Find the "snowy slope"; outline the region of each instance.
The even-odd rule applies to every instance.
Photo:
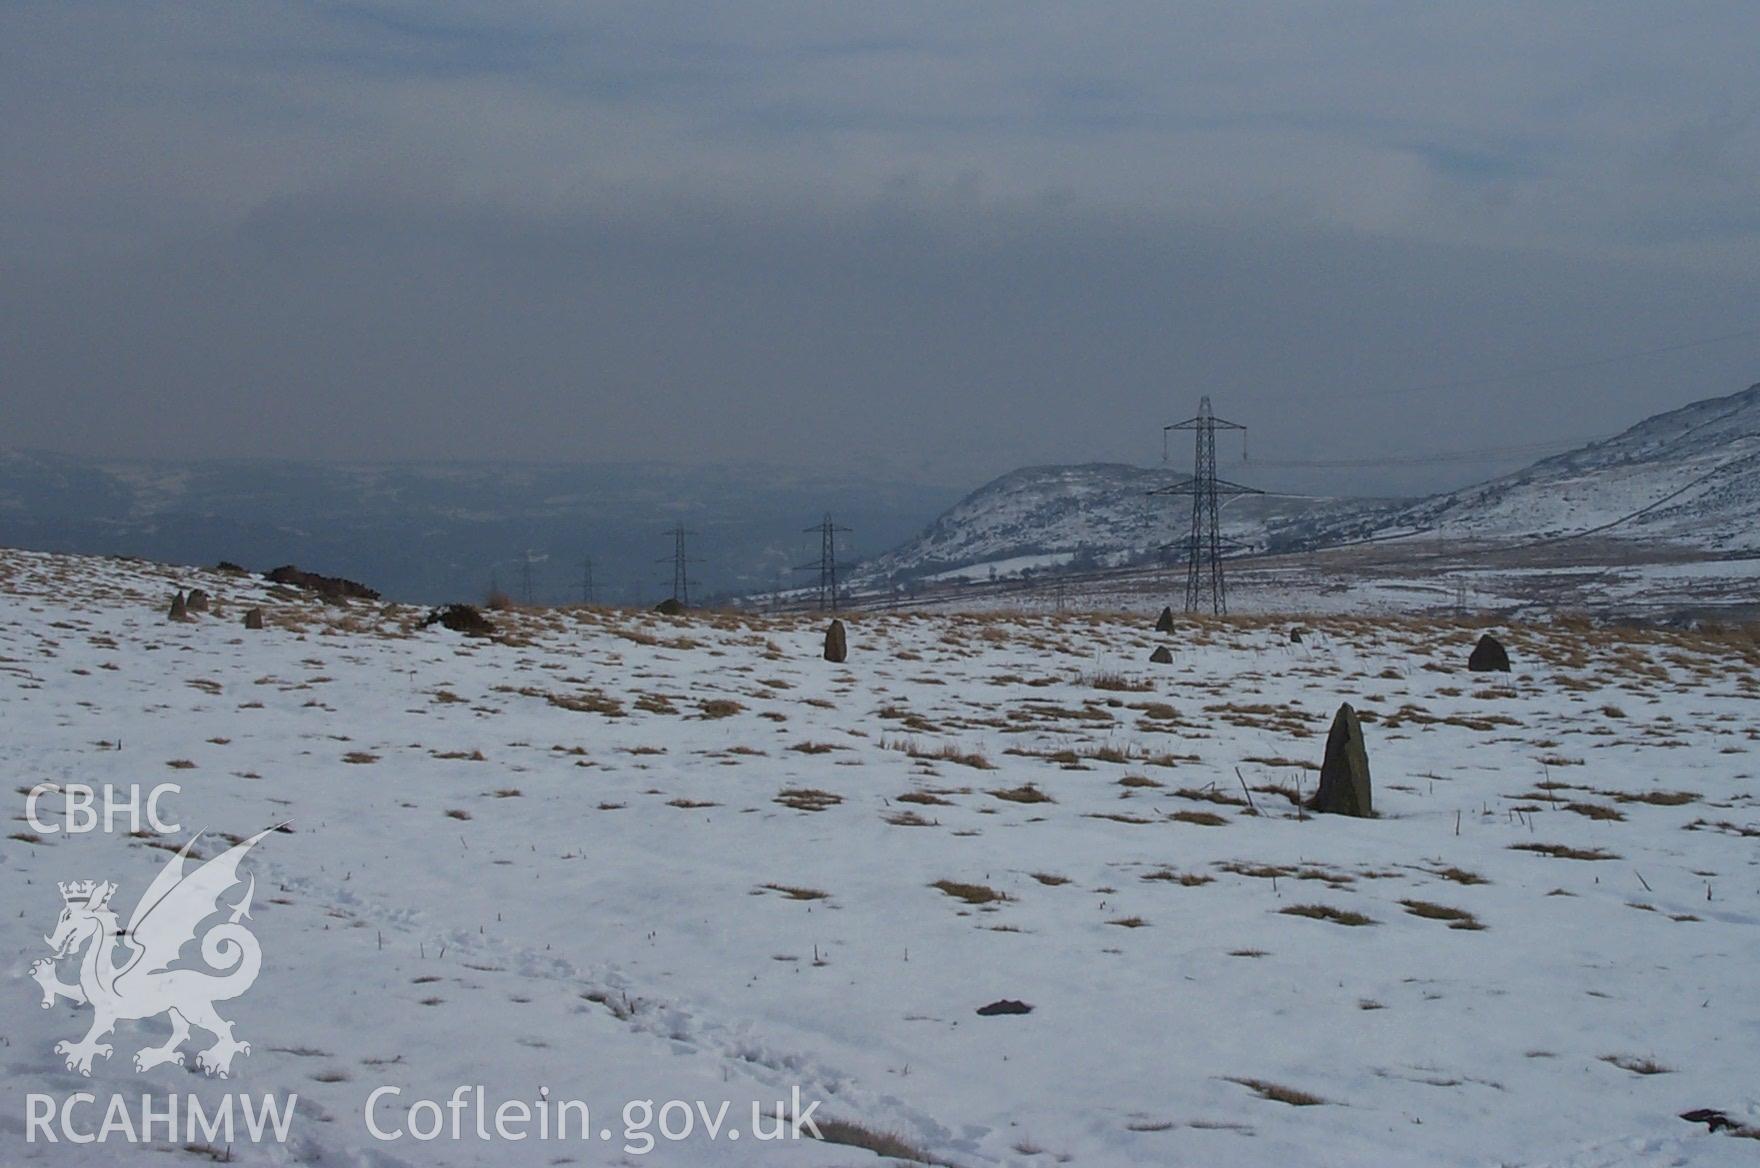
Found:
[[[1149,496],[1149,491],[1190,479],[1188,475],[1121,464],[1025,467],[988,483],[945,512],[918,538],[859,567],[857,584],[868,587],[932,576],[975,565],[997,565],[999,576],[1025,568],[1117,566],[1151,561],[1158,546],[1180,539],[1189,528],[1190,496]],[[1309,518],[1353,516],[1372,504],[1347,500],[1269,495],[1241,497],[1228,502],[1223,512],[1225,537],[1263,549]]]
[[[1646,419],[1616,437],[1538,462],[1527,469],[1472,488],[1427,500],[1392,517],[1386,529],[1412,528],[1443,536],[1496,539],[1553,537],[1603,531],[1614,538],[1661,540],[1718,552],[1760,552],[1760,384],[1736,394],[1702,401]]]
[[[47,1165],[134,1162],[126,1148],[23,1143],[22,1094],[269,1091],[301,1097],[288,1146],[234,1145],[238,1163],[859,1165],[876,1161],[855,1147],[692,1139],[633,1156],[606,1144],[373,1142],[361,1111],[379,1085],[442,1100],[459,1084],[483,1084],[492,1100],[535,1098],[540,1086],[617,1114],[630,1098],[760,1101],[801,1090],[827,1116],[894,1133],[940,1163],[975,1165],[1730,1165],[1751,1163],[1756,1145],[1676,1118],[1702,1106],[1760,1123],[1753,960],[1759,940],[1754,643],[1679,634],[1510,629],[1513,675],[1464,673],[1473,628],[1321,618],[1298,646],[1274,623],[1183,627],[1172,667],[1150,668],[1144,625],[1112,618],[877,615],[854,618],[847,666],[820,660],[818,621],[594,612],[506,615],[497,642],[415,627],[417,609],[277,599],[255,582],[147,565],[0,552],[0,747],[13,782],[180,782],[176,836],[36,835],[21,822],[1,845],[0,961],[11,975],[0,1068],[0,1162]],[[125,906],[196,830],[244,834],[286,820],[253,854],[263,976],[230,1010],[252,1049],[225,1084],[169,1066],[136,1076],[127,1060],[152,1029],[126,1022],[89,1080],[67,1071],[53,1044],[83,1032],[84,1010],[38,1007],[28,972],[59,909],[54,880],[114,878]],[[1364,712],[1380,819],[1302,818],[1283,790],[1311,789],[1331,710],[1347,697]],[[160,608],[172,585],[199,582],[220,596],[221,615],[169,625]],[[236,623],[244,602],[268,601],[270,628],[249,633]],[[977,1007],[1005,997],[1032,1004],[1027,1016],[978,1017]],[[1287,911],[1312,904],[1369,918],[1355,927]]]

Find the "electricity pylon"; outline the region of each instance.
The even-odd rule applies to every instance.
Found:
[[[821,536],[821,550],[819,559],[797,566],[795,571],[810,571],[815,569],[819,572],[818,593],[818,609],[837,612],[838,598],[837,573],[840,565],[836,558],[836,534],[850,529],[835,525],[830,514],[826,513],[820,524],[802,530],[806,533],[818,532]]]
[[[582,563],[581,600],[583,604],[590,605],[594,604],[596,591],[595,586],[593,561],[591,557],[584,557]]]
[[[1151,490],[1150,495],[1192,495],[1191,529],[1184,543],[1187,559],[1187,579],[1184,608],[1188,614],[1200,611],[1207,599],[1211,612],[1218,615],[1227,613],[1226,591],[1222,563],[1223,549],[1235,550],[1244,546],[1220,537],[1219,498],[1264,492],[1218,478],[1216,468],[1216,433],[1218,429],[1245,431],[1247,427],[1215,417],[1209,396],[1203,396],[1196,417],[1164,427],[1164,433],[1179,430],[1195,431],[1195,469],[1190,481]]]
[[[697,561],[686,554],[686,537],[696,533],[688,531],[681,522],[671,530],[674,537],[674,551],[671,556],[660,557],[656,562],[664,563],[670,561],[673,565],[672,599],[685,608],[689,606],[689,591],[688,564]]]

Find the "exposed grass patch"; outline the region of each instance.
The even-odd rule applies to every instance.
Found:
[[[1645,1076],[1672,1073],[1673,1068],[1656,1062],[1653,1058],[1621,1055],[1603,1055],[1600,1060],[1633,1073]]]
[[[728,699],[711,699],[700,702],[698,706],[701,717],[705,719],[716,719],[728,717],[742,712],[745,708],[741,703]]]
[[[1286,1086],[1255,1078],[1227,1076],[1226,1080],[1250,1088],[1262,1098],[1287,1104],[1293,1106],[1312,1106],[1326,1104],[1326,1100],[1310,1093]]]
[[[1204,826],[1222,826],[1230,822],[1226,817],[1205,811],[1180,810],[1171,814],[1169,818],[1175,821]]]
[[[1070,883],[1070,879],[1064,876],[1050,873],[1034,872],[1030,876],[1043,885],[1056,887]]]
[[[831,1119],[814,1119],[821,1141],[870,1151],[879,1157],[925,1164],[934,1163],[929,1153],[895,1133],[867,1127],[853,1122]]]
[[[1377,922],[1363,914],[1348,910],[1343,910],[1321,904],[1290,905],[1278,911],[1282,914],[1299,916],[1354,927],[1373,925]]]
[[[1006,894],[984,885],[954,881],[944,879],[933,882],[930,886],[939,890],[945,894],[973,905],[979,905],[1009,900]]]
[[[1399,901],[1410,914],[1428,919],[1447,921],[1450,928],[1466,930],[1480,930],[1485,927],[1474,915],[1468,911],[1421,900],[1407,899]]]
[[[1176,872],[1171,869],[1163,868],[1143,875],[1142,880],[1149,881],[1175,883],[1188,887],[1200,886],[1213,882],[1215,878],[1205,874]]]
[[[829,900],[830,893],[815,888],[791,886],[774,883],[766,883],[760,888],[780,893],[792,900],[803,901]]]
[[[1558,858],[1587,861],[1602,861],[1620,859],[1617,854],[1598,848],[1577,848],[1566,845],[1553,843],[1523,843],[1510,845],[1511,849],[1536,853]]]
[[[816,788],[785,788],[775,796],[774,802],[800,811],[817,812],[839,804],[844,801],[841,796]]]
[[[1054,802],[1056,801],[1033,784],[1029,783],[1018,787],[989,790],[989,794],[996,798],[1018,803],[1031,804]]]
[[[1564,805],[1564,809],[1595,820],[1603,820],[1622,821],[1627,817],[1615,808],[1606,805],[1578,802],[1571,802]]]
[[[1147,927],[1148,923],[1143,917],[1132,916],[1110,920],[1106,923],[1113,925],[1131,929]]]

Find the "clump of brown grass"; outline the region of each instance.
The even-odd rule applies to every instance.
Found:
[[[776,795],[773,802],[802,811],[817,812],[839,804],[843,801],[842,797],[833,793],[815,788],[785,788]]]
[[[814,888],[784,885],[777,883],[767,883],[761,886],[762,889],[780,893],[792,900],[803,901],[812,901],[829,899],[830,893]]]
[[[1026,804],[1048,803],[1056,801],[1030,782],[1019,787],[990,790],[988,793],[994,797],[1008,801]]]
[[[930,1154],[893,1132],[870,1128],[854,1122],[831,1119],[816,1119],[814,1124],[822,1141],[869,1151],[883,1158],[927,1164],[933,1163]]]
[[[1202,826],[1222,826],[1231,822],[1225,817],[1211,812],[1203,811],[1181,810],[1173,813],[1168,817],[1172,820]]]
[[[1641,1076],[1671,1073],[1674,1069],[1657,1062],[1653,1058],[1621,1055],[1603,1055],[1600,1060]]]
[[[1247,1087],[1255,1092],[1262,1098],[1287,1104],[1293,1106],[1310,1106],[1326,1104],[1326,1100],[1310,1093],[1257,1078],[1226,1076],[1226,1080]]]
[[[1209,875],[1193,873],[1180,873],[1166,867],[1144,874],[1142,880],[1175,883],[1188,887],[1200,886],[1213,882],[1215,878]]]
[[[1038,882],[1047,886],[1060,886],[1070,883],[1070,879],[1064,876],[1050,873],[1036,872],[1029,874]]]
[[[741,703],[730,699],[709,699],[699,703],[700,716],[705,719],[717,719],[731,716],[742,712],[745,708]]]
[[[1587,861],[1601,861],[1619,859],[1619,855],[1597,848],[1577,848],[1562,844],[1537,842],[1510,845],[1511,849],[1531,852],[1559,858]]]
[[[1399,901],[1410,914],[1428,919],[1442,920],[1448,922],[1450,928],[1465,930],[1481,930],[1485,927],[1473,914],[1468,911],[1421,900],[1407,899]]]
[[[1278,911],[1282,914],[1299,916],[1354,927],[1373,925],[1377,922],[1363,914],[1348,910],[1343,910],[1320,904],[1291,905]]]
[[[933,882],[930,886],[937,889],[947,895],[963,901],[968,904],[979,905],[1009,900],[1005,893],[981,884],[954,881],[944,879]]]

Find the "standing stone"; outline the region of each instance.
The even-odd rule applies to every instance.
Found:
[[[1502,644],[1488,634],[1484,634],[1470,654],[1468,665],[1470,671],[1478,672],[1497,671],[1510,672],[1510,661],[1506,650]]]
[[[209,612],[210,606],[209,596],[204,590],[197,588],[189,591],[186,601],[186,609],[189,614]]]
[[[167,618],[172,621],[187,621],[189,618],[185,596],[182,590],[178,590],[174,595]]]
[[[264,628],[264,614],[261,607],[253,607],[244,614],[244,628],[252,630],[260,630]]]
[[[1165,633],[1172,632],[1174,628],[1174,618],[1171,607],[1164,607],[1155,623],[1155,631]]]
[[[841,619],[834,619],[826,632],[823,654],[826,661],[837,663],[846,662],[848,651],[846,631]]]
[[[1157,664],[1169,664],[1173,663],[1173,657],[1170,649],[1166,646],[1160,646],[1153,651],[1150,658],[1151,662]]]
[[[1295,644],[1303,643],[1303,630],[1299,627],[1291,627],[1289,634],[1289,639],[1290,643]]]
[[[1314,811],[1360,817],[1372,817],[1371,779],[1365,744],[1357,714],[1348,702],[1340,706],[1328,736],[1318,790],[1307,806]]]
[[[672,616],[681,615],[685,612],[684,605],[675,597],[668,597],[655,605],[653,611],[659,614]]]

